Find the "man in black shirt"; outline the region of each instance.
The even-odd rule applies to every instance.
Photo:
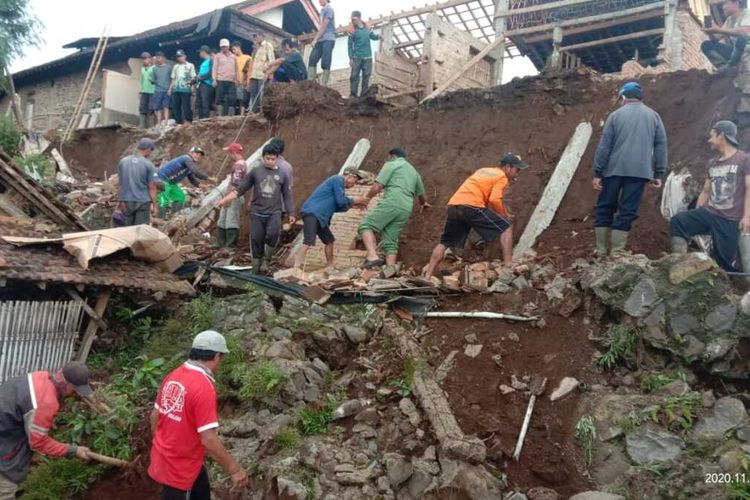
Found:
[[[290,39],[283,39],[281,46],[284,55],[270,64],[267,70],[267,76],[269,79],[273,77],[274,81],[279,82],[288,82],[306,80],[307,74],[304,62],[302,56],[299,51],[297,43]]]

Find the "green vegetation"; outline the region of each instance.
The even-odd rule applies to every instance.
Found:
[[[22,137],[22,133],[18,129],[12,118],[4,115],[0,115],[0,149],[8,155],[14,157],[19,154]],[[0,0],[1,3],[4,0]]]
[[[742,454],[740,459],[741,465],[740,473],[734,477],[726,486],[728,496],[732,500],[750,500],[750,459],[747,454]]]
[[[667,371],[665,372],[651,372],[646,374],[642,377],[640,382],[641,390],[646,393],[654,392],[664,387],[677,380],[684,379],[684,373],[676,371]]]
[[[329,406],[316,410],[302,410],[300,413],[300,429],[304,435],[317,435],[325,433],[327,427],[332,421],[333,414],[332,416],[333,409]]]
[[[651,417],[652,421],[674,431],[686,431],[691,428],[701,408],[701,398],[699,393],[695,392],[690,392],[680,396],[675,396],[667,398],[662,404],[654,408],[651,413]]]
[[[2,13],[0,25],[0,74],[6,69],[14,59],[23,55],[25,49],[31,46],[37,46],[39,41],[39,32],[43,26],[30,10],[30,0],[0,0],[0,12]],[[5,83],[2,88],[5,89]]]
[[[404,373],[404,377],[394,380],[390,383],[391,387],[395,388],[401,397],[408,397],[412,394],[412,390],[415,373],[420,366],[418,361],[408,358],[403,361]]]
[[[23,484],[24,488],[23,500],[45,500],[75,498],[86,492],[90,484],[97,479],[104,469],[102,465],[86,464],[76,459],[45,458],[40,465],[32,469],[27,479]]]
[[[404,379],[397,379],[392,381],[390,385],[397,390],[398,394],[402,397],[409,397],[412,391],[411,384]]]
[[[632,430],[641,425],[645,420],[635,412],[631,411],[617,422],[617,424],[624,432],[628,432]]]
[[[582,453],[587,467],[589,467],[593,464],[594,454],[594,447],[596,439],[596,430],[592,416],[583,416],[577,423],[575,429],[575,436],[581,447]]]
[[[633,362],[635,354],[635,347],[640,337],[640,330],[632,326],[620,324],[616,325],[612,325],[607,332],[605,342],[607,349],[604,353],[599,353],[596,358],[596,362],[599,367],[605,369],[611,369],[620,362]]]
[[[31,154],[26,156],[18,156],[14,157],[14,161],[31,177],[39,181],[54,182],[55,168],[54,160],[50,157],[43,154]]]
[[[239,391],[240,397],[244,399],[259,400],[276,393],[280,390],[286,380],[286,376],[282,370],[276,365],[268,361],[258,361],[249,367],[246,372],[242,377],[242,386]]]
[[[275,434],[273,438],[274,442],[278,448],[283,450],[294,449],[298,447],[301,439],[299,431],[292,427],[288,427]]]
[[[665,476],[669,470],[669,465],[663,463],[654,462],[635,466],[636,470],[652,474],[658,478],[661,478]]]

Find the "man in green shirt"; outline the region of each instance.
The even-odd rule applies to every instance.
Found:
[[[368,89],[373,67],[373,56],[371,44],[371,40],[379,40],[380,36],[376,33],[362,21],[362,16],[360,11],[353,11],[351,18],[352,24],[349,29],[348,46],[348,50],[350,61],[351,72],[350,81],[350,97],[354,98],[359,95],[360,75],[362,84],[362,94]]]
[[[192,83],[196,77],[196,71],[194,65],[187,61],[186,53],[181,49],[176,52],[177,63],[172,67],[171,78],[171,83],[169,89],[169,93],[172,97],[173,116],[177,124],[181,124],[185,122],[192,122],[193,118],[191,101],[192,93]]]
[[[426,200],[422,178],[415,168],[405,159],[406,155],[402,148],[396,147],[389,150],[389,160],[386,162],[366,198],[372,199],[384,190],[383,199],[367,214],[359,228],[359,234],[367,250],[367,257],[362,267],[366,269],[378,267],[384,264],[395,265],[397,260],[400,233],[406,225],[412,213],[415,197],[419,197],[420,211],[430,206]],[[381,235],[382,241],[381,245],[385,256],[385,261],[379,258],[377,251],[376,233]]]
[[[150,126],[149,119],[153,114],[152,103],[155,87],[152,81],[152,76],[153,70],[151,53],[146,52],[141,53],[142,64],[140,78],[140,100],[139,109],[140,119],[139,124],[141,128],[147,128]]]

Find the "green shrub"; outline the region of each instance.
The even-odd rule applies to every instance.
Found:
[[[14,160],[16,164],[23,168],[27,174],[36,180],[41,181],[54,181],[55,172],[56,174],[54,160],[50,157],[43,154],[32,154],[25,156],[15,156]]]
[[[575,436],[581,447],[585,462],[587,467],[592,466],[594,455],[594,446],[596,439],[596,430],[592,416],[585,416],[578,421],[575,428]]]
[[[691,428],[702,407],[700,394],[696,392],[690,392],[686,394],[667,398],[661,405],[654,408],[651,414],[652,421],[674,431],[686,431]]]
[[[25,500],[41,500],[66,499],[78,497],[87,491],[89,487],[104,471],[104,467],[100,465],[86,464],[76,459],[43,458],[42,463],[32,469],[22,486],[24,493],[21,498]]]
[[[317,435],[325,433],[327,426],[333,421],[333,410],[328,406],[324,408],[316,410],[303,410],[300,414],[300,429],[304,435]]]
[[[274,435],[274,442],[278,448],[284,450],[297,448],[299,445],[301,437],[297,429],[291,427],[287,427]]]
[[[255,363],[250,366],[242,377],[242,386],[239,391],[240,397],[244,399],[258,400],[276,393],[279,391],[286,380],[286,376],[282,370],[272,362],[263,360]]]
[[[633,360],[635,355],[635,347],[640,337],[640,331],[636,328],[626,325],[619,324],[617,325],[612,325],[607,332],[605,343],[607,350],[603,353],[599,353],[596,358],[596,363],[600,368],[609,369],[613,368],[616,364],[622,361],[628,362]]]
[[[4,115],[0,115],[0,149],[9,156],[14,157],[20,152],[20,146],[22,138],[22,133],[19,131],[14,122],[10,117]]]

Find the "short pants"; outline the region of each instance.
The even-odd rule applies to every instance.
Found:
[[[311,247],[316,245],[316,237],[319,238],[324,245],[334,244],[335,238],[329,226],[323,227],[315,215],[303,213],[302,218],[304,224],[303,231],[303,244]]]
[[[442,245],[451,248],[463,248],[470,232],[473,228],[485,242],[489,243],[494,241],[506,230],[510,227],[510,223],[494,211],[488,208],[481,208],[464,205],[453,205],[448,207],[446,223],[440,241]]]
[[[360,237],[363,232],[369,230],[382,236],[381,246],[385,255],[396,255],[398,252],[400,234],[408,222],[411,215],[412,210],[398,207],[380,201],[365,217],[360,226],[358,233]]]
[[[171,107],[171,98],[167,92],[162,92],[158,91],[153,94],[152,104],[152,110],[160,110]]]
[[[186,195],[179,185],[171,183],[168,181],[162,181],[164,185],[164,191],[158,194],[157,202],[160,207],[169,207],[175,203],[184,204],[186,200]]]

